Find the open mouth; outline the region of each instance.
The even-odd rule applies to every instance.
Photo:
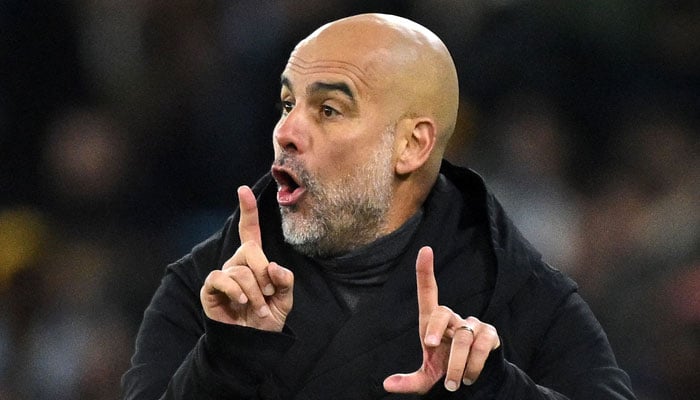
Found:
[[[278,185],[277,200],[281,206],[291,206],[296,204],[307,190],[299,183],[299,179],[292,173],[283,167],[273,166],[271,170],[272,175]]]

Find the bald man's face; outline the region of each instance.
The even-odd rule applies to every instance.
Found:
[[[275,161],[272,172],[279,185],[278,198],[283,220],[283,230],[287,240],[307,255],[330,255],[343,253],[370,242],[381,235],[391,199],[394,171],[392,159],[396,120],[395,110],[386,106],[381,76],[372,74],[377,54],[358,53],[350,49],[339,48],[327,41],[311,41],[294,50],[283,73],[280,97],[283,109],[281,117],[274,130]]]

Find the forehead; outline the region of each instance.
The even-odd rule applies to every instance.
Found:
[[[374,49],[370,51],[360,52],[349,49],[342,51],[335,46],[330,48],[313,43],[298,47],[292,52],[282,76],[294,84],[307,85],[317,81],[340,81],[346,84],[360,97],[374,96],[380,90],[386,86],[385,74],[382,73],[382,61],[378,54],[382,54],[382,49]]]

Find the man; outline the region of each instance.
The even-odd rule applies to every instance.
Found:
[[[238,189],[239,208],[219,233],[170,266],[144,317],[130,368],[122,382],[128,399],[209,399],[228,398],[279,399],[480,398],[514,399],[557,398],[610,399],[633,398],[626,374],[617,367],[603,331],[569,279],[546,266],[513,227],[478,176],[441,160],[456,121],[458,85],[454,64],[444,44],[426,28],[399,17],[373,14],[350,17],[324,25],[295,47],[281,77],[282,114],[273,134],[275,157],[270,173],[251,188]]]

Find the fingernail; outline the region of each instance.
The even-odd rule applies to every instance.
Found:
[[[273,285],[271,284],[267,284],[263,289],[263,294],[267,296],[270,296],[274,294],[275,293],[275,289]]]
[[[270,310],[268,306],[266,305],[263,306],[259,308],[257,313],[259,317],[263,318],[268,316],[270,314]]]
[[[445,387],[448,391],[453,392],[457,390],[458,386],[457,382],[450,380],[449,380],[445,382]]]
[[[462,384],[469,386],[473,384],[473,381],[467,378],[463,378],[462,382],[464,383]]]
[[[437,336],[433,335],[428,335],[425,340],[426,344],[430,346],[436,346],[440,344],[440,340]]]
[[[240,304],[244,304],[248,302],[248,299],[246,295],[245,294],[241,294],[239,297],[239,300],[238,300]]]

